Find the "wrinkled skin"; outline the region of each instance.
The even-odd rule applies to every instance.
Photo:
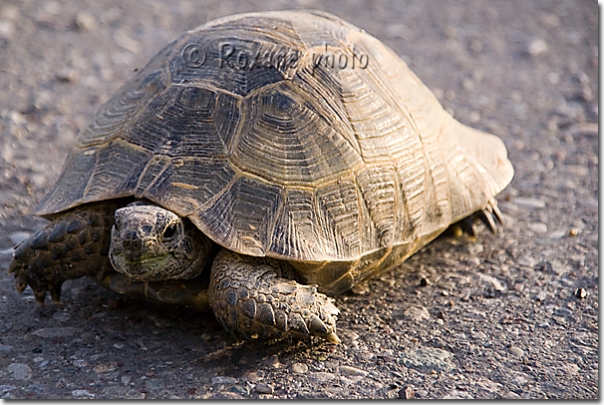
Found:
[[[195,231],[189,222],[185,222],[174,213],[157,206],[150,205],[133,204],[115,211],[115,222],[111,231],[111,242],[109,257],[115,270],[136,281],[154,281],[180,279],[191,279],[201,275],[205,265],[211,258],[212,244],[209,239]]]

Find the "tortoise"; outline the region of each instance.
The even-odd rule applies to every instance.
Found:
[[[268,339],[317,337],[337,343],[336,322],[339,312],[332,297],[398,265],[453,224],[481,217],[494,231],[502,220],[494,197],[510,183],[514,171],[499,137],[463,125],[446,112],[433,94],[392,50],[360,28],[322,11],[278,11],[234,15],[214,20],[190,31],[168,44],[106,102],[77,137],[54,187],[39,204],[35,213],[51,221],[47,226],[16,246],[9,270],[20,293],[29,285],[37,301],[43,303],[47,292],[58,302],[64,280],[87,276],[117,292],[164,303],[184,305],[202,311],[212,311],[224,328],[238,337]]]

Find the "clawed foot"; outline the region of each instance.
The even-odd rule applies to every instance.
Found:
[[[479,211],[458,222],[455,224],[451,225],[454,233],[459,236],[464,233],[468,234],[471,238],[477,235],[476,225],[481,222],[485,224],[493,234],[498,233],[503,223],[503,216],[497,205],[497,200],[493,198],[488,201],[488,205]]]
[[[286,262],[265,258],[252,258],[239,255],[223,249],[214,260],[208,293],[211,306],[216,317],[227,330],[240,337],[266,339],[292,337],[300,339],[308,339],[313,335],[335,343],[340,343],[336,330],[336,321],[339,311],[333,303],[333,299],[317,291],[317,287],[296,283],[294,269]]]
[[[8,269],[8,274],[14,274],[16,290],[20,293],[29,285],[33,291],[36,302],[44,303],[46,292],[50,292],[53,301],[58,302],[60,298],[62,285],[65,280],[77,278],[86,275],[96,277],[104,277],[104,273],[111,270],[111,266],[107,257],[110,223],[112,217],[102,211],[97,212],[84,210],[76,213],[69,213],[59,219],[55,220],[15,247],[13,254],[13,259]]]
[[[60,272],[54,269],[56,263],[53,259],[52,249],[49,249],[49,245],[48,237],[52,234],[52,230],[46,228],[37,232],[35,235],[16,246],[13,255],[13,260],[9,266],[8,271],[9,274],[14,274],[15,280],[15,288],[21,294],[29,284],[37,302],[43,303],[46,295],[46,291],[49,291],[53,301],[58,302],[60,299],[62,283],[66,280],[60,277]]]

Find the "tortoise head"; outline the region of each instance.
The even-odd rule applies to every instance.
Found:
[[[191,279],[200,275],[209,259],[212,248],[210,240],[190,223],[169,210],[153,205],[132,204],[115,211],[115,220],[111,233],[111,242],[109,256],[115,270],[137,281],[156,281],[174,279]]]

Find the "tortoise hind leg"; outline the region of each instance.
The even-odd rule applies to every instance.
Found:
[[[312,336],[317,336],[335,343],[341,342],[335,332],[337,315],[339,311],[333,304],[333,299],[317,291],[316,286],[303,285],[295,281],[296,274],[292,266],[285,262],[268,258],[257,258],[242,256],[224,249],[218,253],[213,263],[208,294],[210,304],[216,317],[222,325],[236,336],[247,338],[257,337],[265,339],[292,337],[300,339],[308,339]]]
[[[111,202],[105,202],[85,207],[81,207],[63,214],[53,220],[50,224],[16,246],[13,255],[13,259],[7,271],[14,274],[16,288],[20,293],[29,285],[33,290],[35,299],[40,303],[44,302],[46,291],[49,291],[53,301],[58,302],[60,298],[62,284],[65,280],[78,278],[84,276],[96,277],[101,280],[106,273],[112,269],[108,256],[110,241],[110,232],[113,222],[113,214],[118,205]]]
[[[480,210],[456,223],[451,225],[453,232],[456,236],[460,236],[464,233],[468,234],[471,238],[477,235],[476,225],[481,222],[485,224],[493,234],[496,234],[504,223],[502,214],[498,207],[496,199],[492,198],[488,202],[486,206]]]

